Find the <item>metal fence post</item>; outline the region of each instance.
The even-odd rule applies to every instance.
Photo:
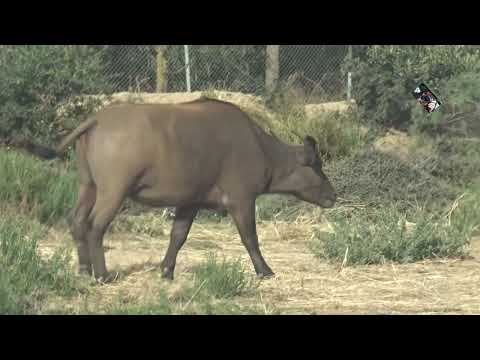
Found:
[[[350,102],[351,100],[352,81],[352,74],[350,70],[350,64],[349,66],[347,78],[347,101]],[[352,45],[349,45],[348,48],[348,60],[350,63],[351,65],[352,57]]]
[[[189,51],[189,47],[188,45],[184,45],[185,60],[186,76],[186,82],[187,92],[191,92],[191,87],[190,70]]]

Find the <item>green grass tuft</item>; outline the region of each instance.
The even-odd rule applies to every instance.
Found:
[[[73,270],[70,265],[71,253],[66,249],[57,250],[48,260],[41,258],[37,251],[37,243],[46,233],[46,229],[38,223],[17,215],[10,215],[8,213],[3,215],[0,222],[0,314],[23,314],[35,312],[41,305],[47,293],[51,292],[66,296],[71,295],[77,291],[78,287]]]
[[[151,300],[143,303],[137,304],[133,304],[128,301],[120,296],[115,304],[108,309],[106,313],[108,315],[171,315],[174,311],[174,304],[171,303],[165,291],[161,289],[154,300]]]
[[[201,292],[206,293],[216,298],[228,299],[238,296],[250,294],[255,291],[258,285],[258,281],[242,264],[240,260],[232,261],[225,260],[219,261],[214,253],[209,253],[205,262],[193,268],[194,278],[194,284],[193,288],[197,289],[201,288]]]

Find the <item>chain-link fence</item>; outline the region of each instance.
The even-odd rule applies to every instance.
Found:
[[[348,74],[343,71],[343,66],[350,53],[351,47],[347,45],[107,45],[106,50],[106,68],[111,80],[114,91],[164,92],[206,91],[211,89],[246,93],[263,94],[272,86],[286,86],[293,87],[313,102],[343,100],[347,98],[349,84]]]

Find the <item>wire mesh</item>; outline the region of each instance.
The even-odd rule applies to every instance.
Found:
[[[247,93],[262,94],[266,92],[265,77],[267,64],[266,53],[267,45],[188,45],[163,45],[162,56],[166,64],[164,75],[164,87],[160,90],[157,85],[158,79],[158,45],[107,45],[106,50],[106,68],[114,91],[159,92],[187,92],[187,78],[185,48],[188,52],[191,91],[206,91],[211,89]],[[347,78],[341,69],[348,55],[348,45],[280,45],[278,63],[278,85],[294,87],[302,92],[312,100],[343,100],[346,96]]]

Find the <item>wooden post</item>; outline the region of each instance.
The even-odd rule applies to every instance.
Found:
[[[155,45],[156,55],[156,89],[157,93],[162,93],[167,92],[168,79],[167,78],[167,62],[165,54],[168,45]]]
[[[278,84],[279,74],[279,64],[280,66],[279,57],[279,51],[280,45],[267,45],[266,52],[266,65],[265,82],[266,92],[270,94],[275,90]]]

